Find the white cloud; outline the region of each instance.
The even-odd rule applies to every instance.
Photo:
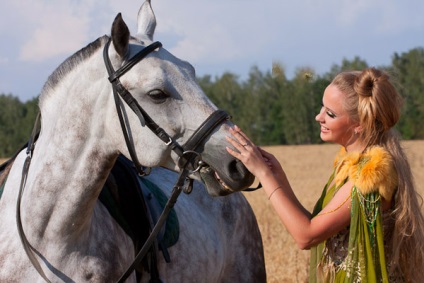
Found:
[[[162,34],[173,34],[176,39],[174,46],[164,46],[178,56],[194,63],[199,62],[203,62],[207,64],[215,64],[224,63],[235,60],[260,52],[271,32],[266,30],[259,22],[266,23],[265,18],[269,15],[262,9],[267,6],[257,1],[242,1],[238,0],[226,1],[219,1],[191,0],[183,6],[177,1],[168,1],[161,2],[159,8],[159,3],[153,3],[158,23],[157,33]]]
[[[79,49],[88,42],[91,38],[93,30],[98,31],[100,25],[103,29],[103,22],[98,23],[94,22],[105,17],[105,11],[109,11],[109,7],[106,1],[96,0],[60,0],[56,1],[42,0],[17,0],[5,2],[6,7],[2,8],[0,15],[4,21],[10,23],[13,29],[8,26],[2,25],[0,31],[2,34],[6,33],[18,42],[19,60],[40,62],[61,55],[68,55]]]
[[[69,54],[80,48],[87,39],[86,20],[69,17],[60,21],[60,24],[53,26],[42,26],[37,29],[23,46],[22,46],[19,59],[27,61],[43,61],[58,55]]]
[[[335,13],[340,24],[344,26],[352,26],[356,24],[360,19],[365,12],[372,10],[376,12],[374,16],[378,16],[382,9],[377,9],[376,1],[364,0],[358,0],[354,1],[348,0],[342,0],[337,3],[335,7],[340,10],[338,13],[336,9],[332,9],[333,11],[336,10]]]
[[[242,76],[246,74],[254,63],[261,68],[270,68],[273,59],[287,65],[287,72],[292,73],[297,67],[310,66],[318,71],[328,70],[331,64],[340,63],[343,57],[350,58],[357,55],[376,65],[389,63],[391,54],[424,45],[422,33],[424,29],[424,1],[420,0],[301,0],[297,1],[281,0],[151,0],[158,24],[155,39],[164,42],[164,47],[177,56],[194,64],[199,73],[211,72],[216,75],[228,70]],[[135,33],[138,10],[143,1],[123,0],[5,0],[0,11],[0,35],[3,39],[0,48],[0,92],[15,92],[14,88],[6,89],[1,81],[6,81],[16,89],[24,85],[18,82],[24,69],[29,75],[33,67],[37,73],[46,66],[57,66],[59,58],[67,57],[103,34],[109,34],[112,22],[117,13],[121,12],[131,31]]]
[[[381,20],[376,30],[378,33],[385,34],[395,34],[413,30],[419,31],[420,34],[416,34],[422,38],[423,38],[422,33],[424,29],[424,18],[423,14],[424,8],[424,1],[416,0],[407,0],[401,4],[394,2],[389,3],[384,6],[385,8],[381,16]]]
[[[36,26],[30,36],[26,38],[26,42],[22,46],[20,52],[19,59],[26,61],[41,61],[61,55],[70,53],[80,48],[87,40],[89,29],[89,14],[78,7],[73,6],[71,2],[64,3],[64,1],[52,2],[41,2],[33,6],[32,14],[37,14],[42,16],[31,21],[36,21]]]

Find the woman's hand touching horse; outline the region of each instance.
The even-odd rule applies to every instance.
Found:
[[[240,160],[252,174],[256,176],[260,181],[267,176],[274,176],[276,179],[279,176],[285,176],[284,172],[280,164],[275,156],[255,145],[238,126],[233,126],[235,127],[229,130],[233,137],[227,137],[227,139],[234,147],[238,151],[236,151],[231,148],[227,147],[227,151],[236,158]]]

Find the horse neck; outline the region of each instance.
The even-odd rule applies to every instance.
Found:
[[[40,105],[42,116],[42,128],[40,136],[36,144],[32,162],[29,173],[22,210],[26,229],[32,229],[31,235],[38,236],[38,240],[46,240],[62,236],[69,237],[73,234],[80,239],[79,233],[83,233],[93,220],[93,211],[100,191],[117,157],[117,152],[112,151],[105,129],[105,109],[110,109],[110,102],[106,78],[99,76],[98,80],[93,79],[95,68],[91,67],[91,74],[79,75],[77,83],[73,78],[85,66],[81,66],[71,73],[44,99]],[[84,65],[90,65],[89,61]]]

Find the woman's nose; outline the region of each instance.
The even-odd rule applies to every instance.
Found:
[[[316,114],[315,120],[319,122],[323,120],[322,119],[323,115],[322,115],[324,112],[324,107],[322,107],[317,115]]]

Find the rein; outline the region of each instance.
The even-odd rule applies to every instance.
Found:
[[[108,55],[108,50],[112,39],[109,39],[104,48],[103,55],[110,82],[112,86],[115,104],[122,130],[129,153],[137,171],[142,176],[146,175],[150,173],[143,170],[136,153],[134,144],[129,134],[130,130],[126,120],[124,118],[123,111],[124,111],[121,99],[134,111],[140,121],[142,127],[146,126],[179,156],[178,164],[181,169],[179,176],[174,186],[170,197],[161,215],[148,238],[134,260],[117,282],[124,282],[131,274],[150,249],[167,218],[178,197],[183,190],[188,193],[191,191],[192,181],[188,176],[192,173],[197,172],[204,164],[197,149],[215,128],[231,117],[223,110],[217,110],[210,115],[199,127],[187,141],[183,146],[176,141],[160,127],[152,119],[139,104],[131,94],[121,83],[119,78],[150,53],[163,45],[159,42],[155,42],[144,48],[117,70],[115,72]],[[23,230],[20,210],[23,193],[30,165],[35,143],[40,116],[40,112],[37,117],[31,137],[28,143],[27,152],[27,157],[23,167],[22,176],[17,204],[17,223],[19,235],[25,251],[32,264],[43,279],[47,282],[51,282],[46,276],[37,259],[34,253],[37,253],[29,242]]]
[[[103,55],[105,63],[109,76],[109,80],[112,85],[115,102],[123,134],[131,157],[136,169],[140,175],[146,175],[147,173],[143,171],[142,166],[138,160],[133,143],[132,143],[128,134],[129,130],[126,121],[123,117],[123,110],[120,98],[122,98],[138,117],[142,126],[146,126],[154,133],[179,156],[178,165],[182,168],[177,181],[174,186],[170,197],[159,219],[148,238],[132,263],[117,282],[124,282],[134,270],[137,265],[144,257],[150,248],[174,205],[183,188],[185,183],[188,179],[190,165],[194,168],[194,172],[199,170],[203,165],[200,154],[195,151],[208,135],[220,124],[229,119],[229,115],[225,111],[217,110],[210,115],[193,134],[183,146],[177,142],[159,126],[152,119],[138,103],[128,90],[122,84],[119,79],[123,75],[141,60],[156,49],[163,45],[159,42],[155,42],[149,45],[140,51],[121,67],[115,71],[108,55],[111,39],[109,39],[104,48]],[[190,179],[187,191],[191,191],[192,180]],[[193,162],[197,162],[197,164],[189,164]]]
[[[24,232],[22,223],[20,210],[24,188],[25,186],[28,173],[32,158],[33,153],[35,146],[35,142],[37,134],[37,129],[39,125],[41,115],[39,111],[37,116],[27,148],[26,152],[27,156],[24,163],[18,198],[17,201],[16,214],[17,226],[20,239],[23,245],[25,251],[28,257],[35,268],[40,275],[47,282],[51,282],[47,277],[44,272],[39,263],[34,253],[36,252],[29,242]]]

